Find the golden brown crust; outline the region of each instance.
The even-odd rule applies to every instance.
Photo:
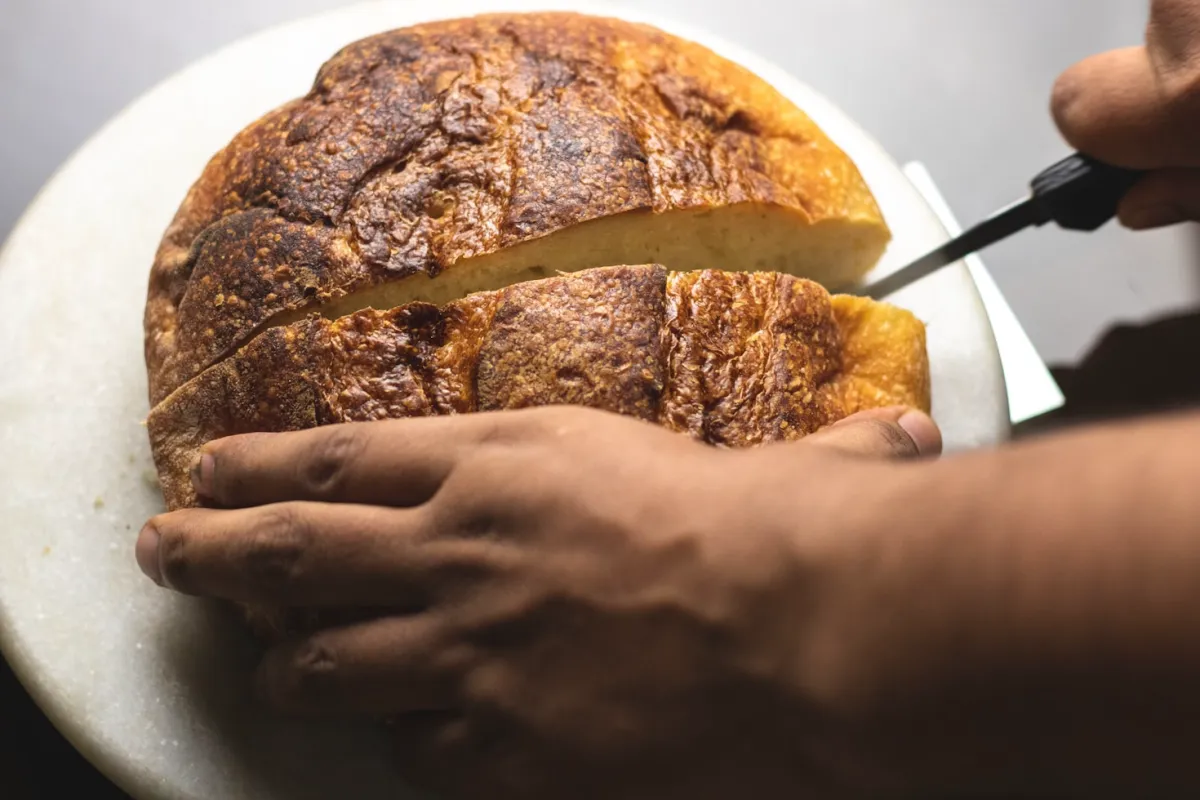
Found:
[[[388,311],[367,310],[333,321],[317,317],[264,331],[239,351],[185,384],[152,411],[147,425],[165,496],[171,509],[195,503],[187,473],[203,442],[241,432],[291,430],[325,424],[569,403],[590,406],[647,419],[717,445],[739,447],[798,439],[856,410],[898,404],[929,408],[929,381],[923,325],[908,312],[860,298],[832,297],[815,283],[775,273],[668,272],[655,265],[596,269],[475,295],[440,307],[418,302]]]
[[[153,410],[147,424],[161,488],[170,509],[193,504],[195,500],[189,472],[202,445],[213,439],[241,433],[290,431],[312,428],[325,421],[320,415],[320,401],[311,378],[311,349],[313,322],[303,322],[290,326],[270,329],[254,339],[241,353],[206,370]]]
[[[831,312],[829,294],[815,283],[772,273],[725,273],[704,271],[672,274],[668,294],[672,334],[671,386],[663,410],[665,425],[718,445],[743,446],[792,439],[819,429],[843,415],[828,383],[841,367],[840,335]]]
[[[838,295],[832,298],[832,308],[838,327],[842,334],[843,369],[834,382],[836,394],[840,397],[846,414],[891,405],[903,405],[929,411],[931,404],[931,386],[924,324],[910,313],[899,312],[894,307],[862,297]]]
[[[558,404],[585,405],[648,420],[657,419],[667,369],[663,351],[664,301],[667,273],[661,266],[644,267],[620,267],[587,271],[568,277],[518,284],[503,291],[478,357],[477,392],[480,411]]]
[[[884,229],[878,209],[852,162],[802,113],[758,77],[700,47],[646,26],[569,14],[490,15],[429,24],[372,37],[346,47],[323,66],[309,95],[275,110],[244,130],[212,161],[184,200],[159,249],[150,283],[145,323],[152,403],[237,348],[274,315],[386,281],[419,274],[434,276],[463,259],[492,253],[585,221],[633,210],[654,212],[760,202],[794,211],[797,226],[829,220],[865,219]]]

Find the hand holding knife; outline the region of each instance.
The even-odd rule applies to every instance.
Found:
[[[1115,217],[1120,201],[1146,172],[1111,166],[1077,152],[1045,170],[1032,180],[1030,196],[1004,209],[928,254],[882,279],[853,292],[874,299],[881,299],[938,270],[1029,227],[1039,227],[1053,221],[1066,230],[1094,231]]]

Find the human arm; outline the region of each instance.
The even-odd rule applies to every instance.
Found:
[[[823,694],[860,726],[864,738],[852,748],[896,787],[991,796],[1162,796],[1193,796],[1200,787],[1200,535],[1200,415],[1103,427],[1010,448],[911,467],[877,466],[898,476],[874,482],[882,489],[837,553],[818,651],[829,654]]]

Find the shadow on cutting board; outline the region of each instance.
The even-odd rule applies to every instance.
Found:
[[[1066,397],[1065,405],[1056,411],[1018,426],[1014,433],[1018,437],[1039,434],[1076,425],[1200,407],[1200,312],[1200,308],[1154,318],[1146,323],[1117,325],[1102,334],[1088,354],[1075,366],[1052,366],[1050,371]],[[1190,239],[1192,277],[1190,297],[1200,296],[1200,224],[1185,227]]]
[[[1021,437],[1036,435],[1083,424],[1200,407],[1200,311],[1164,317],[1141,325],[1118,325],[1107,331],[1078,365],[1051,367],[1051,372],[1066,398],[1063,408],[1018,426],[1014,435]]]

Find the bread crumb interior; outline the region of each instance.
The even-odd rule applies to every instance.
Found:
[[[462,260],[434,277],[418,275],[392,281],[275,315],[257,330],[289,324],[315,312],[332,320],[368,308],[385,310],[416,301],[442,305],[476,292],[496,290],[513,284],[603,266],[657,263],[671,270],[775,271],[813,280],[831,289],[847,288],[878,261],[888,241],[888,231],[871,217],[840,219],[809,225],[793,208],[744,202],[716,209],[689,209],[658,213],[638,210],[578,224],[491,254]]]

